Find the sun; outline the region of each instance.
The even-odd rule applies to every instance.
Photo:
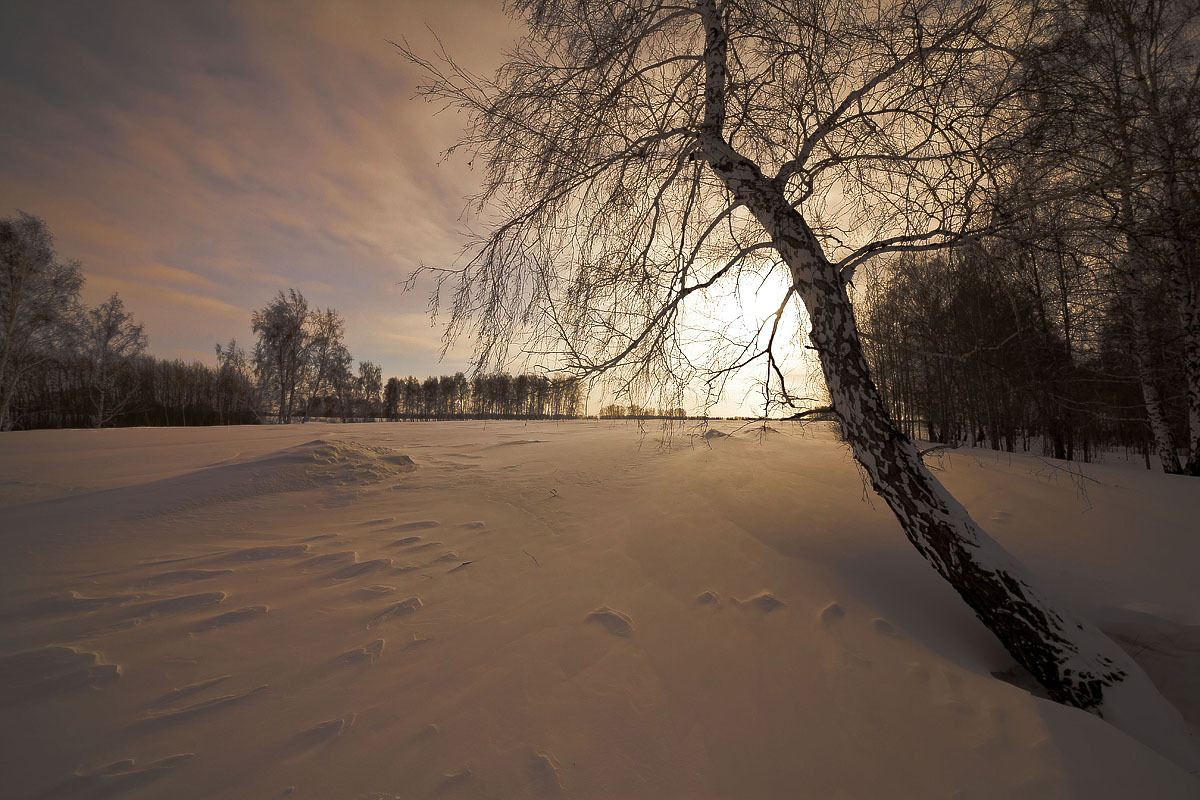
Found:
[[[760,413],[767,396],[779,400],[781,372],[788,393],[794,397],[811,394],[812,376],[820,373],[813,352],[805,347],[808,318],[799,300],[788,292],[787,271],[781,265],[765,266],[761,269],[745,271],[713,286],[704,297],[686,306],[681,325],[683,349],[689,362],[721,378],[715,384],[723,398],[720,404],[741,409],[741,414],[756,408]]]
[[[778,268],[762,273],[746,273],[726,285],[721,293],[713,296],[711,304],[712,321],[729,337],[744,340],[751,336],[761,340],[760,344],[766,347],[774,329],[774,344],[779,347],[798,340],[804,311],[795,296],[784,301],[788,294],[788,284],[784,276],[784,270]]]

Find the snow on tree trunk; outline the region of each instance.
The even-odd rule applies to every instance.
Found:
[[[892,424],[869,372],[843,279],[827,259],[805,218],[790,204],[781,186],[724,139],[727,36],[714,0],[704,0],[698,5],[705,25],[705,116],[698,140],[701,155],[733,194],[761,223],[792,274],[793,285],[805,305],[812,324],[811,335],[842,432],[874,488],[893,511],[909,541],[962,598],[1015,659],[1040,681],[1054,700],[1094,713],[1187,769],[1197,768],[1189,733],[1178,711],[1166,701],[1134,660],[1091,623],[1067,610],[1060,602],[1035,589],[1016,560],[981,529],[924,465],[915,446]]]

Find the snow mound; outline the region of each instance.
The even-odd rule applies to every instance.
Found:
[[[389,448],[345,441],[317,439],[307,443],[291,447],[248,463],[255,463],[280,467],[298,467],[309,480],[316,483],[343,482],[348,480],[372,482],[390,477],[399,472],[413,470],[417,467],[409,456],[396,453]]]
[[[374,446],[348,441],[317,439],[238,463],[221,463],[192,473],[153,484],[152,500],[139,499],[145,517],[282,493],[367,486],[418,469],[409,456],[381,446]]]
[[[240,484],[247,496],[296,491],[335,486],[356,486],[374,483],[417,468],[409,456],[396,453],[389,448],[344,441],[317,439],[241,464],[214,468],[220,471],[228,471],[236,486]]]

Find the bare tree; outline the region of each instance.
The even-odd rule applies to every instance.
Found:
[[[341,422],[347,422],[353,414],[355,401],[359,395],[360,384],[352,370],[353,359],[348,349],[343,346],[334,349],[331,356],[330,367],[330,385]]]
[[[363,403],[363,415],[369,419],[378,416],[379,406],[383,387],[382,374],[382,368],[370,361],[360,361],[358,367],[358,377],[357,382],[359,397]]]
[[[231,413],[245,412],[257,419],[259,415],[260,399],[258,390],[254,383],[252,371],[244,348],[238,345],[235,339],[231,339],[227,345],[216,344],[214,349],[218,364],[217,379],[218,383],[217,406],[220,422],[224,425],[226,415]]]
[[[20,211],[16,217],[0,219],[0,431],[11,427],[10,412],[14,391],[24,375],[44,362],[60,344],[65,327],[78,304],[78,295],[83,282],[77,262],[60,262],[55,255],[52,237],[44,221]]]
[[[704,0],[682,3],[665,0],[513,0],[529,31],[492,81],[472,75],[447,58],[432,62],[401,48],[430,74],[424,95],[468,112],[470,124],[460,145],[484,171],[485,186],[478,200],[499,218],[476,242],[462,269],[440,272],[441,286],[454,289],[449,337],[472,331],[480,363],[502,360],[511,340],[581,376],[611,370],[648,383],[676,381],[694,371],[696,344],[686,340],[687,316],[702,300],[727,296],[748,280],[781,287],[778,307],[747,340],[707,342],[708,350],[729,358],[715,373],[761,364],[784,403],[792,401],[780,360],[779,320],[798,297],[811,323],[811,337],[841,430],[875,490],[890,506],[907,537],[1017,659],[1061,702],[1087,709],[1182,763],[1194,758],[1183,722],[1132,659],[1091,624],[1033,586],[1024,569],[978,526],[926,468],[912,442],[893,425],[867,369],[847,288],[857,266],[880,253],[934,249],[973,231],[982,221],[971,211],[993,172],[989,146],[1018,129],[1024,108],[1014,87],[1015,52],[1038,24],[1025,2],[906,0],[893,3],[828,3],[821,0]]]
[[[411,420],[416,418],[421,412],[423,406],[422,397],[422,387],[420,381],[413,376],[408,376],[402,381],[401,392],[401,403],[403,415]]]
[[[383,416],[389,421],[395,421],[399,416],[402,391],[402,384],[399,378],[395,377],[389,377],[384,387],[383,402]]]
[[[1140,270],[1154,269],[1150,259],[1136,254],[1151,249],[1158,251],[1159,266],[1171,291],[1183,341],[1183,378],[1187,407],[1186,462],[1179,471],[1200,477],[1200,228],[1200,211],[1196,207],[1196,190],[1200,169],[1200,24],[1200,7],[1192,0],[1106,0],[1090,4],[1093,12],[1085,22],[1089,28],[1106,27],[1118,44],[1116,58],[1127,73],[1118,80],[1117,93],[1133,111],[1131,126],[1136,128],[1130,147],[1141,171],[1149,175],[1149,212],[1140,225],[1126,216],[1126,230],[1131,240],[1130,256]]]
[[[136,388],[129,381],[133,359],[141,355],[147,346],[147,339],[142,325],[134,322],[132,315],[124,310],[124,303],[115,292],[105,303],[96,308],[88,310],[84,316],[83,350],[88,364],[88,391],[91,399],[93,425],[98,428],[107,424],[130,403],[136,395]]]

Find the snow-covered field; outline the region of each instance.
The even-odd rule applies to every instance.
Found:
[[[1091,715],[1052,704],[992,675],[1013,667],[1008,656],[907,543],[891,515],[864,488],[847,452],[819,425],[758,433],[721,423],[730,436],[702,438],[693,426],[640,433],[634,423],[493,422],[25,432],[0,435],[0,795],[6,797],[401,798],[1174,798],[1200,795],[1198,780]],[[1120,638],[1195,728],[1200,721],[1200,483],[1122,463],[1084,467],[1086,479],[1073,479],[1060,461],[973,452],[948,455],[941,477],[980,522],[1041,579]]]

